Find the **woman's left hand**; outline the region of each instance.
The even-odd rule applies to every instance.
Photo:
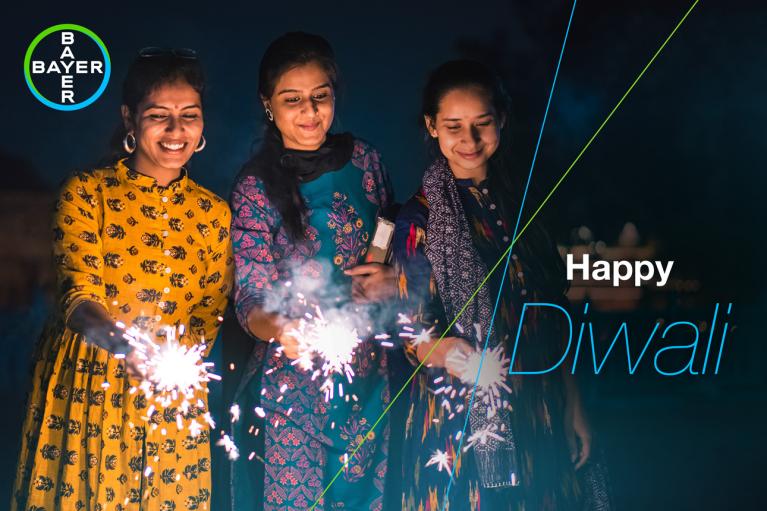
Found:
[[[369,263],[359,265],[344,271],[345,274],[352,277],[352,297],[355,303],[363,303],[380,302],[396,296],[397,291],[396,278],[393,266],[377,263]]]
[[[575,465],[576,470],[580,469],[590,458],[592,443],[591,429],[580,399],[577,399],[568,403],[565,408],[565,433],[572,461]]]

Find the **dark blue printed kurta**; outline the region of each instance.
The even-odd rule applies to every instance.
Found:
[[[469,450],[460,456],[447,507],[450,511],[572,510],[578,491],[563,433],[564,390],[560,372],[556,371],[543,376],[516,376],[506,379],[512,389],[513,429],[517,442],[521,486],[505,489],[486,489],[481,486],[473,453]],[[456,434],[464,426],[465,412],[450,417],[450,411],[441,406],[442,397],[434,392],[440,387],[464,387],[462,383],[441,369],[423,367],[410,387],[403,459],[402,511],[442,511],[450,472],[433,465],[426,467],[431,454],[438,450],[447,453],[454,462],[458,445]],[[426,326],[436,323],[435,336],[440,336],[447,324],[430,263],[425,254],[429,208],[424,194],[420,191],[404,205],[397,218],[394,251],[399,280],[399,290],[403,305],[416,320]],[[486,180],[476,185],[467,179],[455,179],[475,246],[488,269],[494,266],[510,243],[513,227],[502,215],[500,205]],[[508,357],[516,334],[518,318],[523,302],[541,299],[539,291],[541,269],[537,260],[515,247],[494,327],[497,337],[503,340]],[[519,343],[523,348],[516,358],[514,367],[551,367],[544,365],[557,351],[560,334],[555,327],[557,321],[541,317],[525,317],[526,329]],[[493,301],[501,284],[502,270],[501,266],[487,282]],[[410,360],[417,364],[412,346],[406,348]]]

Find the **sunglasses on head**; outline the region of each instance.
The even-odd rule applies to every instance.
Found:
[[[152,47],[146,47],[138,51],[139,56],[147,58],[166,56],[174,56],[187,59],[198,59],[197,51],[187,48],[174,48]]]

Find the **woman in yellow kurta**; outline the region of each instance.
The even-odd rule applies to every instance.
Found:
[[[53,245],[60,294],[57,309],[46,327],[34,360],[33,385],[23,430],[22,447],[11,510],[177,510],[210,508],[210,432],[205,428],[198,436],[177,428],[175,409],[158,409],[145,421],[150,404],[143,393],[129,390],[137,384],[134,357],[115,324],[135,325],[161,341],[165,326],[186,326],[185,344],[213,343],[230,287],[232,262],[229,236],[230,216],[228,204],[190,179],[183,167],[194,152],[204,147],[201,95],[204,87],[200,66],[194,54],[172,50],[143,50],[132,65],[123,87],[123,119],[127,132],[123,144],[130,157],[105,168],[74,174],[63,186],[55,208]],[[189,421],[201,412],[193,407],[185,416]],[[128,352],[124,361],[114,355]],[[206,402],[205,392],[199,391],[199,398]]]

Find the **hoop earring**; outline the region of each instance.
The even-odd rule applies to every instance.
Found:
[[[123,148],[128,154],[132,154],[136,149],[137,143],[135,136],[132,131],[126,134],[123,140]],[[129,143],[129,140],[133,141]]]
[[[274,121],[274,117],[272,111],[268,108],[266,108],[265,111],[266,115],[269,120],[270,121]]]
[[[196,153],[201,152],[206,146],[206,140],[204,136],[205,135],[201,135],[201,143],[202,144],[198,143],[198,147],[193,151]]]

